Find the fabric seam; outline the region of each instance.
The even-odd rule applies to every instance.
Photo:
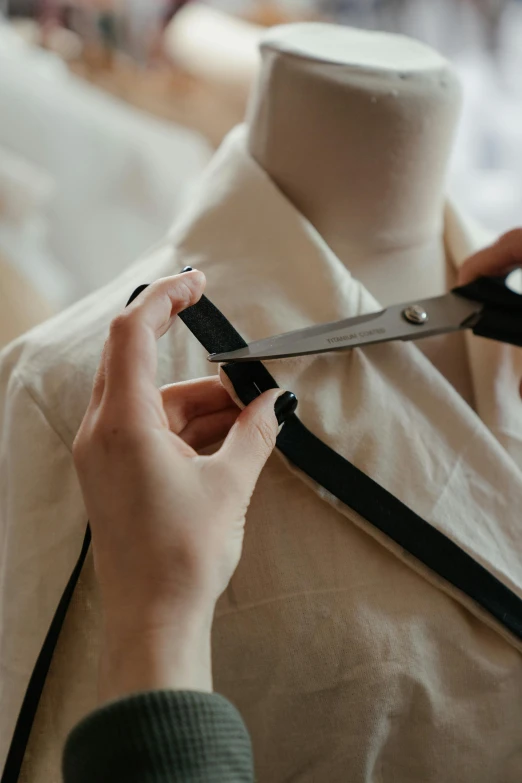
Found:
[[[51,422],[50,418],[43,405],[32,388],[25,383],[17,371],[13,369],[12,376],[21,389],[26,392],[29,398],[42,414],[46,422],[50,429],[64,446],[69,453],[72,453],[72,449],[67,444],[60,432],[56,429],[55,425]]]

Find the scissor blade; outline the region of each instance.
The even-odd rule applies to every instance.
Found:
[[[483,305],[460,297],[450,292],[443,296],[390,307],[382,311],[301,329],[251,343],[247,347],[229,352],[212,354],[207,358],[212,362],[239,362],[272,359],[350,349],[359,346],[395,340],[411,340],[466,328],[470,319],[482,309]],[[404,316],[405,310],[414,305],[419,307],[427,313],[427,320],[422,324],[410,323]]]

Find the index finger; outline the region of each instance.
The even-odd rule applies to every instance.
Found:
[[[459,285],[464,285],[481,276],[494,276],[506,273],[522,263],[522,229],[518,228],[508,232],[499,238],[497,242],[471,256],[463,265],[459,273]]]
[[[120,405],[123,401],[138,400],[144,406],[153,396],[155,402],[160,394],[156,386],[157,354],[157,340],[168,331],[177,313],[196,303],[202,295],[206,282],[203,273],[196,270],[157,280],[150,285],[119,315],[111,322],[110,333],[106,345],[104,390],[103,399],[109,403],[112,399]]]

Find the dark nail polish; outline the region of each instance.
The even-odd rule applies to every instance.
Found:
[[[193,271],[192,267],[188,266],[185,266],[181,271],[181,273],[190,272],[188,271]]]
[[[274,409],[278,424],[282,424],[288,417],[294,413],[298,405],[298,401],[296,397],[292,392],[287,391],[276,399]]]

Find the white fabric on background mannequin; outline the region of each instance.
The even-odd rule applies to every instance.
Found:
[[[238,705],[252,734],[259,783],[293,780],[336,783],[398,779],[402,783],[519,781],[522,774],[522,644],[373,531],[348,508],[330,504],[321,489],[289,470],[275,453],[263,473],[249,509],[243,560],[216,610],[213,638],[214,687]],[[69,449],[88,402],[94,373],[109,324],[135,286],[190,265],[206,272],[209,296],[247,340],[377,309],[377,304],[246,152],[244,127],[234,131],[217,154],[191,204],[168,238],[111,284],[10,346],[0,357],[0,549],[1,553],[0,720],[0,761],[2,765],[30,672],[81,545],[86,519]],[[298,358],[269,365],[279,385],[298,394],[300,419],[316,434],[463,547],[520,597],[522,593],[520,502],[522,497],[522,423],[518,385],[522,370],[519,350],[470,336],[467,341],[477,409],[476,414],[414,344],[388,344],[345,353]],[[57,648],[32,735],[22,780],[34,783],[59,783],[61,743],[72,725],[95,704],[100,612],[91,556],[86,563]],[[198,377],[213,372],[200,345],[179,322],[160,343],[159,383]],[[449,258],[456,266],[487,239],[448,207],[444,232]]]
[[[7,25],[0,25],[0,144],[44,171],[56,185],[46,213],[49,249],[67,288],[60,302],[62,307],[110,280],[167,228],[183,202],[189,187],[211,158],[211,150],[205,141],[192,131],[154,118],[104,93],[73,74],[58,57],[45,50],[27,45]]]

